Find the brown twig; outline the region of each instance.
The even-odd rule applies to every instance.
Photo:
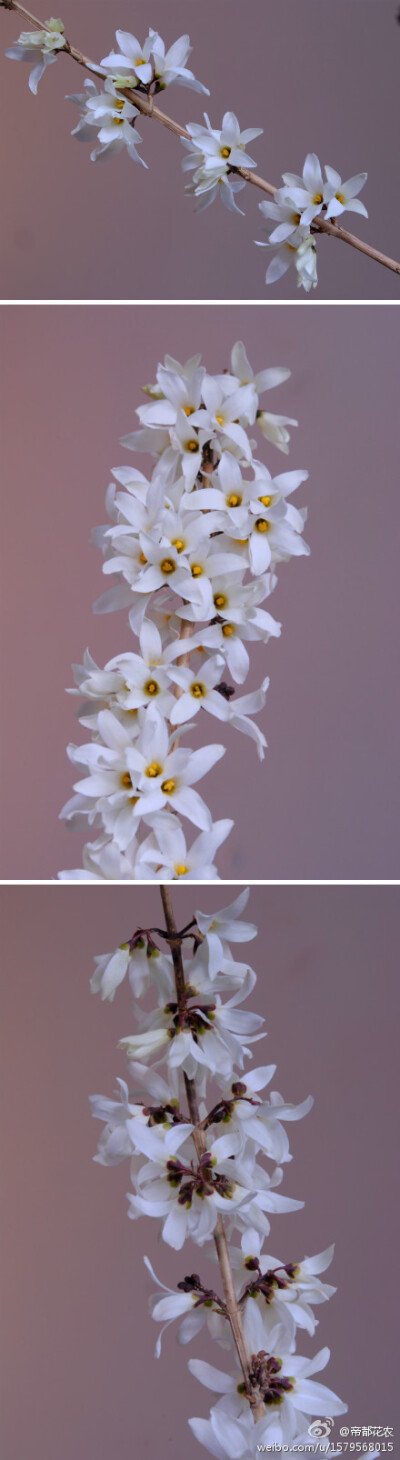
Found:
[[[243,1374],[247,1392],[255,1422],[264,1416],[263,1400],[254,1395],[252,1402],[251,1362],[243,1331],[241,1313],[236,1296],[228,1245],[223,1218],[219,1212],[214,1233],[214,1239],[222,1280],[227,1314]],[[164,884],[160,888],[163,908],[170,944],[174,967],[176,990],[179,1009],[185,1008],[185,982],[180,939],[178,934],[172,906],[170,891]],[[207,1149],[206,1136],[200,1119],[195,1080],[190,1079],[184,1074],[185,1086],[191,1120],[194,1127],[193,1136],[197,1154],[200,1160]]]
[[[342,241],[394,272],[400,275],[400,263],[391,258],[336,223],[318,217],[312,225],[312,233],[325,233]],[[154,119],[176,135],[191,140],[190,133],[166,114],[154,104],[153,97],[149,98],[139,89],[124,88],[118,88],[138,109],[144,115]],[[244,167],[230,168],[231,171],[273,198],[277,189],[254,172]],[[64,51],[85,69],[105,80],[107,74],[102,68],[94,63],[66,40]],[[18,0],[0,0],[0,5],[21,15],[37,29],[48,29],[47,25],[36,18],[20,4]]]

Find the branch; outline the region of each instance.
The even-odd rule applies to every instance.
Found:
[[[247,1393],[255,1422],[264,1416],[264,1406],[262,1398],[258,1400],[254,1393],[254,1388],[250,1379],[251,1363],[243,1331],[241,1315],[236,1296],[225,1228],[222,1216],[218,1214],[214,1238],[222,1280],[227,1313],[244,1378]],[[174,967],[177,997],[180,1009],[185,1008],[185,982],[181,951],[181,941],[177,932],[169,889],[161,884],[160,889],[163,908],[168,932]],[[184,1079],[190,1115],[194,1128],[193,1137],[199,1159],[203,1156],[207,1149],[207,1143],[200,1119],[195,1080],[190,1080],[185,1072]]]
[[[400,275],[400,263],[376,249],[336,223],[320,218],[312,224],[312,233],[326,233],[346,243],[392,271]],[[154,119],[176,135],[192,141],[189,132],[155,105],[152,98],[139,89],[116,88],[135,105],[142,114]],[[94,63],[66,40],[63,50],[83,68],[105,80],[108,73]],[[257,174],[245,168],[229,168],[230,172],[241,177],[247,182],[273,197],[277,189]],[[0,0],[0,7],[6,8],[19,14],[38,30],[48,29],[47,25],[35,17],[20,4],[18,0]]]

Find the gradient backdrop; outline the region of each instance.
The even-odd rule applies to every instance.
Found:
[[[193,199],[185,196],[181,143],[159,126],[139,121],[142,151],[150,170],[131,164],[125,155],[95,166],[90,163],[90,149],[69,136],[80,115],[64,96],[83,89],[84,74],[64,56],[42,79],[36,100],[28,91],[28,68],[2,58],[2,51],[16,40],[20,29],[18,17],[2,12],[0,28],[2,88],[0,120],[3,154],[0,177],[3,218],[0,257],[2,295],[8,298],[261,298],[294,298],[297,293],[294,270],[265,292],[266,253],[255,248],[253,240],[263,237],[258,191],[250,186],[241,196],[246,217],[232,216],[218,200],[209,211],[196,218]],[[283,171],[301,172],[306,152],[314,151],[346,178],[365,170],[370,174],[363,194],[370,221],[347,214],[346,226],[392,257],[397,256],[400,218],[398,186],[398,75],[400,29],[396,22],[396,0],[246,0],[190,0],[72,0],[64,0],[61,9],[69,40],[97,62],[112,49],[116,25],[144,36],[150,24],[160,30],[169,44],[188,29],[193,47],[191,63],[194,74],[210,88],[211,98],[172,86],[160,103],[179,123],[202,122],[205,108],[217,127],[226,108],[236,111],[242,128],[262,125],[265,134],[253,144],[257,171],[278,187]],[[319,298],[399,298],[399,277],[335,240],[319,240]],[[40,17],[48,14],[43,0],[37,1]]]
[[[104,498],[111,467],[128,460],[149,469],[150,461],[122,450],[118,439],[134,427],[141,384],[154,378],[157,362],[167,351],[182,359],[200,350],[211,372],[223,369],[235,339],[244,337],[253,365],[288,364],[293,379],[265,398],[271,408],[300,418],[289,458],[261,442],[273,473],[289,467],[309,467],[310,479],[298,499],[311,508],[307,532],[313,555],[283,564],[271,607],[283,624],[282,639],[254,648],[249,690],[270,672],[271,683],[261,721],[270,746],[262,767],[250,740],[226,730],[227,755],[202,784],[215,818],[233,816],[238,825],[219,855],[220,875],[230,878],[385,878],[399,875],[395,798],[398,764],[397,733],[398,531],[396,352],[399,317],[393,308],[297,308],[6,307],[1,311],[3,451],[2,562],[2,850],[0,876],[18,879],[55,877],[60,868],[79,866],[81,838],[58,821],[59,810],[71,792],[74,774],[65,754],[66,741],[87,738],[74,720],[76,702],[64,693],[72,681],[71,662],[79,662],[87,644],[99,663],[134,644],[125,613],[93,617],[92,603],[108,584],[101,573],[101,555],[88,544],[93,524],[105,521]],[[220,740],[218,725],[204,716],[204,739]]]
[[[147,1297],[154,1287],[142,1264],[147,1252],[160,1278],[172,1287],[192,1269],[213,1274],[207,1258],[190,1243],[179,1256],[157,1239],[158,1222],[126,1220],[127,1163],[109,1171],[91,1163],[101,1126],[89,1117],[88,1094],[113,1092],[116,1076],[126,1074],[118,1039],[132,1030],[129,994],[123,985],[111,1006],[91,997],[88,984],[94,954],[111,950],[143,922],[160,925],[161,907],[158,888],[60,888],[8,888],[1,891],[4,933],[4,1152],[10,1170],[4,1194],[4,1360],[3,1453],[7,1460],[143,1460],[199,1460],[204,1451],[187,1435],[186,1416],[207,1413],[208,1395],[186,1370],[190,1355],[210,1359],[210,1342],[202,1336],[187,1349],[177,1348],[174,1328],[164,1338],[161,1361],[152,1358],[157,1328],[147,1315]],[[265,1015],[268,1041],[256,1047],[255,1063],[278,1063],[272,1086],[296,1103],[312,1092],[316,1104],[307,1119],[288,1127],[293,1160],[285,1172],[283,1191],[307,1203],[304,1210],[273,1218],[269,1251],[283,1261],[313,1254],[336,1242],[335,1259],[328,1276],[339,1290],[319,1311],[320,1324],[314,1339],[304,1334],[299,1351],[310,1355],[328,1343],[333,1357],[324,1379],[349,1404],[349,1414],[334,1423],[337,1440],[340,1425],[395,1425],[398,1382],[393,1363],[398,1319],[392,1296],[397,1244],[394,1110],[397,1106],[398,1041],[396,1031],[399,898],[396,888],[257,888],[251,890],[248,912],[260,928],[258,940],[237,950],[248,954],[260,977],[250,1005]],[[198,906],[210,912],[231,900],[238,888],[180,888],[172,892],[176,916],[183,927]]]

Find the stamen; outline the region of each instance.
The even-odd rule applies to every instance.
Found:
[[[156,695],[159,691],[159,687],[158,683],[154,680],[150,680],[145,683],[144,688],[145,692],[151,695]]]
[[[261,533],[269,532],[271,526],[270,522],[262,518],[256,520],[255,526],[257,531]]]
[[[223,608],[227,601],[226,596],[222,593],[216,593],[214,596],[214,603],[217,608]]]
[[[176,568],[176,564],[170,559],[166,558],[161,562],[160,567],[162,572],[166,575],[168,575],[174,572]]]
[[[176,785],[175,779],[167,779],[161,783],[161,789],[165,795],[170,795],[174,792]]]
[[[190,691],[194,698],[200,698],[205,696],[206,692],[205,686],[200,682],[193,682],[190,687]]]
[[[162,774],[162,767],[156,762],[151,762],[146,768],[145,774],[149,778],[156,778]]]

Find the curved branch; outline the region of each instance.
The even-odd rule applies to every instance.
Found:
[[[320,218],[312,224],[312,233],[326,233],[346,243],[400,276],[400,263],[385,254],[342,227],[336,222]],[[131,101],[142,114],[157,121],[176,135],[191,140],[190,134],[185,127],[176,122],[155,105],[152,98],[139,89],[117,88],[121,90],[123,95]],[[79,50],[66,41],[64,51],[83,68],[105,80],[108,74],[98,65],[94,63]],[[244,167],[228,169],[233,173],[240,176],[247,182],[273,197],[277,189],[256,173]],[[47,25],[35,17],[16,0],[0,0],[0,6],[19,13],[33,26],[39,30],[48,29]]]

